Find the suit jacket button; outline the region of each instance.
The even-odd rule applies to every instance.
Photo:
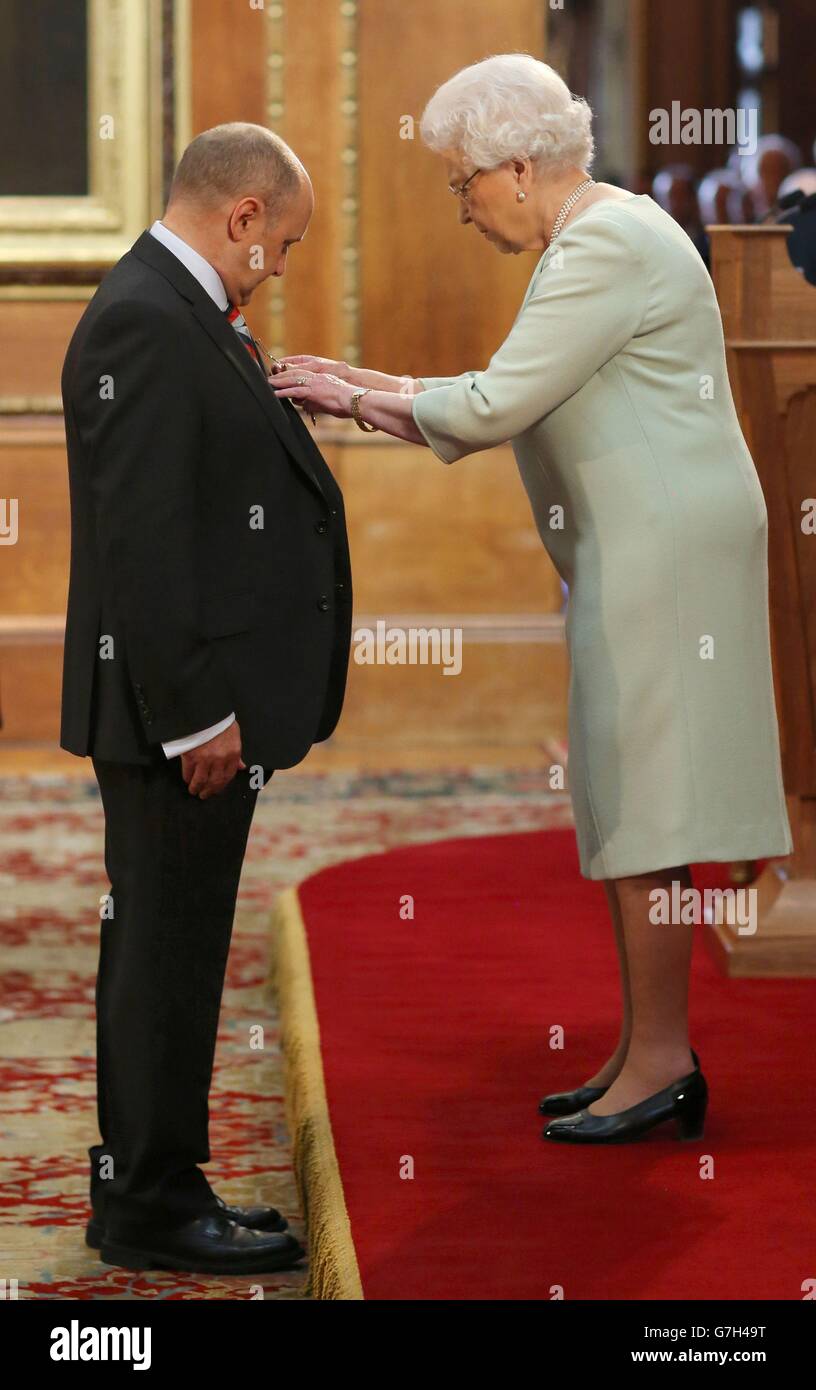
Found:
[[[330,603],[329,599],[325,594],[319,598],[317,606],[322,611],[327,611],[330,607]]]
[[[341,581],[335,582],[335,589],[338,591],[342,591],[344,587],[344,583]]]
[[[327,530],[327,522],[325,519],[321,519],[321,520],[315,523],[315,529],[318,534],[325,534]]]

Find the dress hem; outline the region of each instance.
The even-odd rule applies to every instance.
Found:
[[[705,863],[728,863],[748,860],[786,858],[794,852],[792,842],[788,841],[786,847],[780,847],[780,841],[764,835],[759,839],[740,842],[739,847],[710,849],[667,855],[658,853],[645,859],[641,854],[637,858],[612,860],[611,866],[607,855],[605,863],[595,866],[591,861],[587,870],[581,862],[580,871],[583,877],[595,881],[647,874],[668,868]]]

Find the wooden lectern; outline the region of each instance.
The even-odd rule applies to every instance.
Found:
[[[712,274],[722,314],[731,384],[742,427],[763,487],[769,519],[770,614],[776,700],[780,724],[783,774],[795,852],[787,859],[771,861],[756,881],[758,929],[754,935],[742,935],[725,921],[716,921],[706,936],[724,972],[732,976],[816,976],[816,537],[804,527],[807,499],[816,500],[816,291],[792,265],[787,250],[788,226],[711,226]]]

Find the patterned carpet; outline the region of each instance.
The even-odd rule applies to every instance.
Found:
[[[81,1239],[87,1214],[87,1146],[96,1140],[93,1005],[100,896],[108,890],[102,858],[103,818],[95,783],[61,777],[0,778],[0,937],[3,969],[0,999],[0,1264],[5,1279],[17,1279],[18,1298],[129,1300],[144,1298],[223,1299],[258,1297],[288,1299],[308,1297],[308,1270],[240,1279],[159,1273],[136,1274],[103,1265]],[[211,1105],[211,1162],[206,1175],[221,1196],[238,1203],[268,1202],[284,1211],[295,1234],[303,1234],[284,1113],[277,1021],[268,983],[270,909],[278,891],[326,865],[408,843],[570,825],[568,797],[549,791],[546,770],[523,772],[475,768],[465,772],[372,774],[278,772],[259,798],[242,879],[222,1011]],[[263,1049],[250,1045],[250,1034],[263,1026]]]

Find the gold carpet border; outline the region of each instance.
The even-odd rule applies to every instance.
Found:
[[[311,973],[308,942],[297,889],[287,889],[275,900],[272,916],[274,939],[272,976],[279,1002],[281,1037],[286,1069],[286,1106],[293,1141],[295,1174],[307,1223],[310,1260],[310,1293],[317,1299],[362,1300],[364,1296],[331,1128],[320,1047],[320,1032]]]

